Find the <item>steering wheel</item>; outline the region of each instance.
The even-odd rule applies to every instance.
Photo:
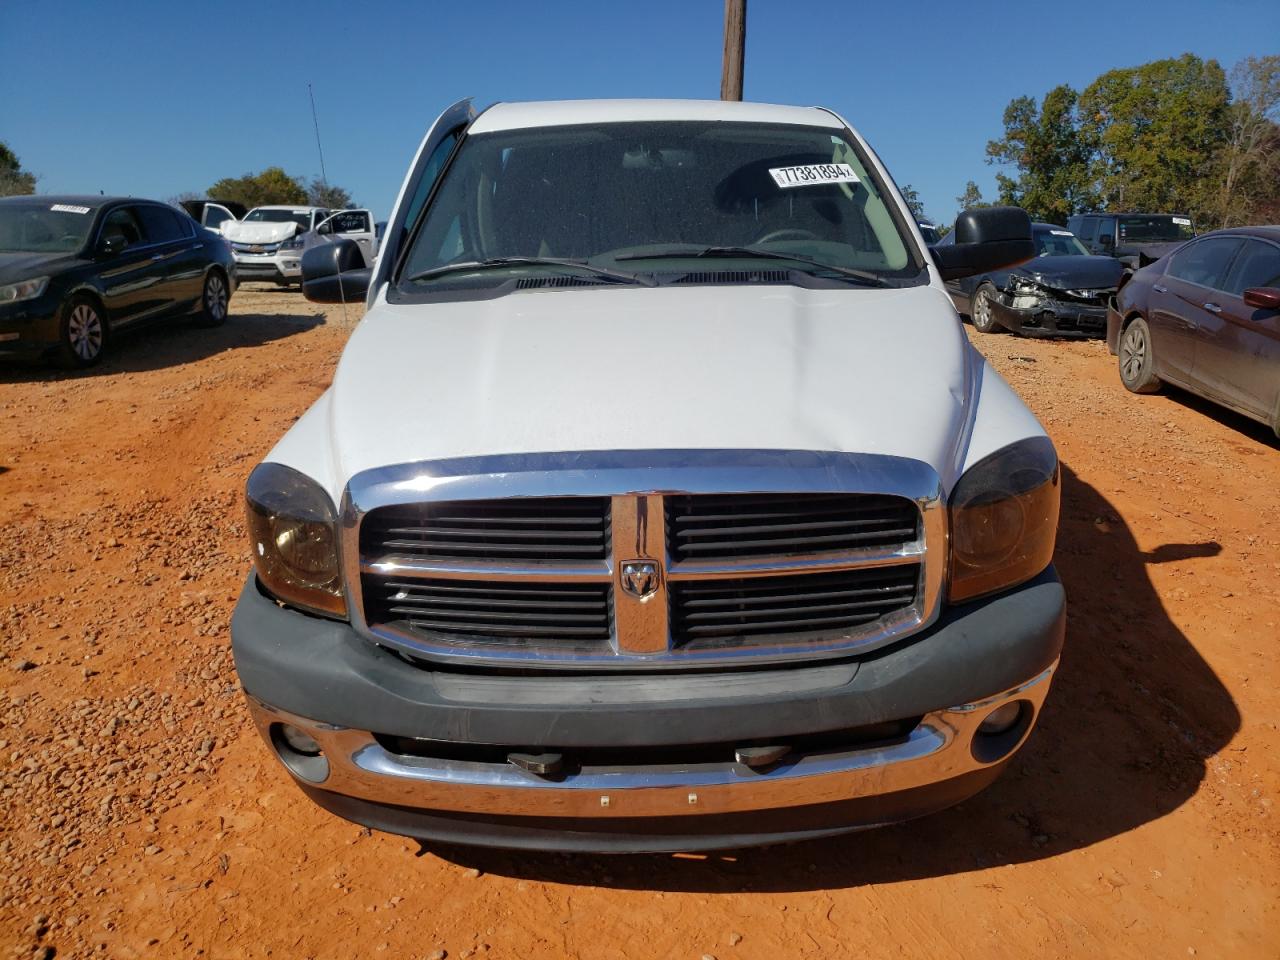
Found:
[[[752,241],[753,245],[783,240],[818,240],[820,239],[814,232],[801,228],[783,228],[771,232]]]

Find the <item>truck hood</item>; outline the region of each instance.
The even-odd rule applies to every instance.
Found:
[[[365,469],[400,463],[496,454],[647,449],[792,449],[889,454],[925,461],[949,484],[967,431],[977,359],[945,294],[936,288],[811,290],[788,286],[705,286],[520,292],[473,302],[375,305],[353,333],[337,368],[328,405],[334,491]]]
[[[223,236],[235,242],[261,244],[276,243],[290,238],[298,231],[298,224],[291,222],[241,221],[227,221],[222,224],[220,229]]]

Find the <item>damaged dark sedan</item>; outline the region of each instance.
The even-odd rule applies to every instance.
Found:
[[[980,333],[1009,331],[1029,336],[1060,337],[1102,337],[1106,331],[1107,303],[1118,287],[1126,266],[1112,257],[1091,255],[1070,231],[1050,223],[1034,223],[1032,232],[1038,256],[1013,268],[946,283],[958,311],[969,318]],[[939,244],[947,245],[950,235]]]

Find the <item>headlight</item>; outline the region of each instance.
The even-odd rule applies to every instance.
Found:
[[[1054,549],[1060,502],[1060,474],[1056,451],[1047,437],[1035,437],[1009,445],[978,462],[962,476],[951,496],[951,574],[949,600],[957,603],[1005,589],[1034,577],[1048,566]]]
[[[44,293],[50,278],[46,276],[22,281],[16,283],[0,286],[0,305],[20,302],[36,298]]]
[[[315,612],[342,617],[347,616],[338,559],[336,511],[327,493],[315,482],[297,471],[279,464],[265,463],[255,468],[249,478],[246,490],[248,528],[257,574],[264,587],[282,601]]]
[[[303,239],[299,236],[283,241],[279,244],[281,249],[300,249],[303,245]]]

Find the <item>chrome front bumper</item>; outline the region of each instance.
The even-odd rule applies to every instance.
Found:
[[[1037,720],[1057,664],[1002,694],[928,713],[904,740],[845,751],[790,756],[763,773],[733,762],[620,768],[584,767],[559,779],[546,779],[509,764],[416,758],[389,752],[369,733],[291,715],[250,696],[250,709],[261,735],[283,761],[290,756],[276,725],[289,724],[305,732],[319,744],[326,762],[321,776],[314,765],[301,765],[310,775],[302,775],[287,761],[284,766],[312,796],[321,791],[370,803],[420,811],[496,817],[594,819],[695,817],[700,815],[752,813],[827,804],[926,788],[987,770],[992,774],[1023,744]],[[1003,734],[979,734],[979,724],[997,708],[1013,701],[1023,705],[1016,727]],[[846,822],[834,826],[847,831],[874,824]],[[878,818],[877,824],[907,817]]]

